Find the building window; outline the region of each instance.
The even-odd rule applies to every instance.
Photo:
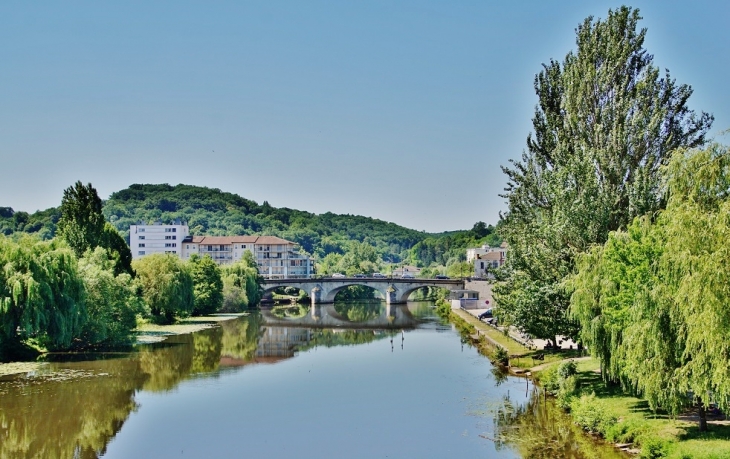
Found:
[[[190,249],[190,246],[188,245],[186,245],[186,249]]]
[[[140,241],[141,240],[144,240],[145,238],[145,236],[139,236]]]
[[[145,255],[145,251],[138,251],[138,255]]]
[[[145,243],[140,243],[139,242],[138,247],[145,247]]]
[[[138,232],[145,232],[145,228],[138,228]]]
[[[242,248],[245,249],[246,249],[246,245],[242,245]]]

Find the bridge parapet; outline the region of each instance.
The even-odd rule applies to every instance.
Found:
[[[459,279],[425,279],[351,278],[315,278],[311,279],[268,279],[263,282],[264,291],[268,292],[281,287],[294,287],[308,292],[313,304],[333,303],[338,292],[349,286],[364,286],[379,291],[388,304],[405,303],[412,292],[424,287],[439,287],[451,290],[459,290],[464,289],[464,281]]]

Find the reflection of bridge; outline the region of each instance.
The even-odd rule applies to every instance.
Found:
[[[411,314],[407,306],[403,305],[387,304],[382,306],[382,310],[378,316],[364,321],[352,321],[336,311],[333,304],[325,305],[312,305],[308,314],[298,318],[280,318],[275,316],[270,309],[262,309],[261,312],[266,326],[285,327],[330,328],[339,328],[362,329],[414,328],[418,322]]]
[[[464,289],[464,281],[456,279],[442,279],[360,278],[323,278],[319,279],[268,279],[263,281],[264,294],[282,287],[294,287],[306,291],[309,295],[313,304],[333,303],[338,292],[349,286],[363,286],[371,288],[382,294],[388,304],[401,303],[406,303],[410,294],[423,287],[438,287],[450,290],[457,290]]]

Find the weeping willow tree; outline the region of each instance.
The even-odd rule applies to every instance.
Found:
[[[134,261],[132,265],[137,275],[136,280],[142,291],[142,297],[149,309],[154,320],[161,323],[173,323],[176,317],[185,317],[193,311],[194,302],[193,285],[193,279],[188,265],[172,254],[152,254]]]
[[[645,397],[653,408],[663,407],[674,414],[692,402],[699,406],[700,430],[706,430],[705,408],[712,400],[724,409],[730,408],[730,307],[730,248],[727,243],[730,232],[730,153],[725,146],[712,145],[705,150],[677,151],[663,171],[664,185],[668,198],[666,210],[657,215],[655,221],[645,218],[635,220],[628,230],[612,233],[605,245],[595,247],[579,259],[579,271],[567,284],[573,290],[571,312],[581,325],[582,337],[594,354],[600,357],[604,378],[619,381],[627,388]]]
[[[251,252],[245,252],[245,256],[238,262],[231,265],[225,265],[221,269],[223,284],[223,310],[227,312],[237,312],[249,307],[252,307],[258,304],[262,297],[262,291],[261,286],[262,280],[257,269],[256,262]]]
[[[23,343],[30,340],[50,350],[68,349],[79,334],[86,320],[84,305],[84,286],[78,271],[77,261],[72,251],[58,241],[44,242],[28,237],[15,242],[0,235],[0,354],[12,354],[23,349]]]

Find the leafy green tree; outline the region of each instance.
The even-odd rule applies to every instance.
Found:
[[[73,341],[78,335],[86,319],[84,307],[84,286],[78,271],[78,264],[73,252],[58,242],[40,242],[30,237],[23,238],[18,242],[13,242],[4,236],[0,236],[0,327],[0,354],[12,354],[23,349],[23,342],[32,339],[49,350],[64,350],[70,348]]]
[[[578,273],[569,281],[574,290],[572,312],[582,325],[582,333],[591,350],[601,358],[605,378],[622,381],[624,386],[646,397],[652,408],[662,407],[675,414],[693,401],[699,406],[700,431],[707,430],[706,409],[711,393],[722,409],[730,409],[730,375],[730,348],[726,338],[730,332],[730,293],[726,290],[730,280],[730,255],[727,249],[727,235],[730,226],[730,152],[726,147],[712,145],[707,149],[687,152],[679,149],[665,169],[665,184],[668,198],[667,207],[653,222],[647,218],[637,219],[626,232],[620,231],[611,234],[607,243],[580,257]],[[686,395],[694,393],[694,400]]]
[[[125,272],[115,273],[116,264],[105,249],[98,247],[93,251],[88,251],[83,258],[79,260],[79,272],[84,282],[85,296],[85,307],[87,319],[80,333],[78,347],[97,347],[112,348],[131,345],[134,341],[134,330],[136,326],[136,316],[144,312],[143,302],[137,294],[135,286],[130,275]]]
[[[189,260],[193,282],[194,290],[194,300],[193,315],[203,315],[215,312],[223,306],[223,283],[220,269],[210,256],[200,257],[194,254]]]
[[[130,248],[116,229],[112,224],[106,222],[102,231],[100,242],[100,246],[106,249],[108,254],[114,261],[114,271],[116,275],[124,273],[134,276],[134,272],[131,267],[132,255]]]
[[[85,186],[78,180],[74,185],[64,190],[61,206],[61,217],[58,223],[58,232],[68,243],[78,258],[87,250],[92,249],[100,245],[105,223],[105,219],[102,210],[102,202],[98,195],[96,190],[90,183]]]
[[[177,257],[170,254],[152,254],[133,261],[132,265],[137,275],[135,279],[141,290],[143,299],[150,310],[153,320],[162,323],[173,323],[176,317],[185,317],[192,312],[194,305],[193,280],[189,267]]]
[[[238,262],[231,265],[226,265],[222,267],[223,290],[223,310],[230,312],[237,312],[247,308],[258,304],[262,297],[262,290],[261,285],[263,280],[259,274],[252,254],[247,251],[242,259]]]
[[[572,327],[567,313],[571,293],[564,288],[564,280],[574,271],[576,255],[585,251],[593,244],[605,242],[610,232],[627,226],[636,217],[662,209],[665,203],[660,187],[660,167],[667,163],[670,153],[677,148],[702,145],[713,120],[707,113],[696,114],[686,106],[693,89],[686,85],[678,85],[667,73],[663,78],[653,63],[653,57],[643,48],[647,29],[638,29],[639,11],[628,7],[609,12],[605,20],[586,19],[577,29],[577,51],[568,53],[562,63],[551,60],[535,78],[535,90],[539,100],[533,119],[534,133],[527,138],[527,150],[519,160],[502,169],[509,178],[505,196],[510,210],[503,216],[501,232],[511,247],[506,266],[494,291],[502,316],[526,329],[545,330],[536,337],[551,338],[554,332],[568,333]],[[550,327],[530,327],[531,320],[541,320],[540,305],[544,305],[544,314],[552,314],[564,322]]]
[[[465,277],[471,277],[474,273],[474,267],[472,263],[467,262],[457,262],[450,264],[446,267],[446,274],[450,277],[456,278]]]
[[[72,186],[66,189],[63,196],[58,224],[59,235],[68,242],[78,258],[82,257],[86,251],[101,247],[108,249],[115,262],[115,270],[116,274],[123,272],[133,275],[131,264],[132,257],[130,249],[115,227],[107,222],[102,212],[102,202],[98,195],[96,190],[90,183],[85,186],[79,181]]]

